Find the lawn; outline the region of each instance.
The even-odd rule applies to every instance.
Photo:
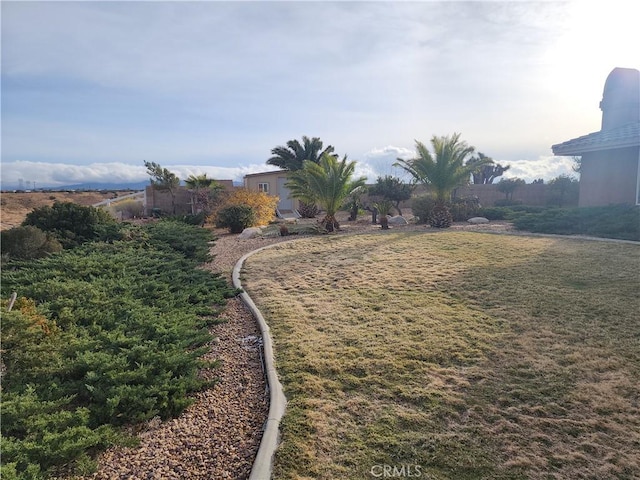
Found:
[[[379,479],[385,473],[432,479],[521,479],[640,478],[640,305],[639,292],[640,246],[569,239],[536,238],[464,232],[390,233],[313,238],[280,244],[247,259],[242,280],[272,328],[278,369],[288,401],[274,472],[276,479]]]

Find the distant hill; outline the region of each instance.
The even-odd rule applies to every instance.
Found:
[[[150,184],[149,180],[137,182],[127,183],[90,182],[60,186],[42,186],[38,185],[37,191],[98,191],[105,190],[114,191],[131,190],[138,191],[143,190]],[[3,184],[1,186],[2,191],[11,191],[18,190],[21,188],[16,184]],[[234,186],[243,186],[242,182],[233,181]],[[22,190],[26,189],[31,190],[23,185]]]
[[[114,183],[94,182],[90,182],[70,185],[57,187],[48,188],[48,190],[60,191],[67,190],[80,190],[84,191],[95,190],[143,190],[151,183],[147,180],[145,181],[130,183]]]
[[[105,190],[114,191],[131,190],[138,191],[146,189],[144,188],[151,183],[147,180],[145,181],[125,183],[90,182],[59,186],[54,186],[38,185],[36,191],[98,191]],[[21,189],[17,184],[8,184],[2,183],[2,191],[25,190],[31,190],[23,185]]]

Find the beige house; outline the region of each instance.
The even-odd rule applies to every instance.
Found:
[[[553,155],[566,156],[581,156],[581,169],[579,203],[580,207],[620,204],[640,204],[640,71],[635,69],[615,68],[607,77],[600,107],[602,111],[602,123],[600,131],[566,141],[552,146]]]
[[[243,179],[244,187],[251,191],[258,191],[263,192],[271,196],[277,196],[279,200],[277,209],[280,216],[285,216],[296,212],[300,205],[298,200],[290,196],[290,191],[285,185],[288,180],[286,170],[272,171],[245,175]]]

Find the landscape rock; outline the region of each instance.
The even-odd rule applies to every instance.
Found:
[[[259,227],[251,227],[243,230],[243,231],[240,235],[239,233],[238,239],[251,239],[261,235],[262,231]]]
[[[483,217],[474,217],[469,219],[468,218],[467,222],[473,224],[480,224],[489,223],[489,221],[487,218]]]
[[[398,215],[399,216],[392,216],[388,217],[388,224],[391,225],[407,225],[408,221],[402,216]]]

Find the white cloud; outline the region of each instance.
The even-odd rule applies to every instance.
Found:
[[[533,160],[500,160],[494,159],[495,163],[505,166],[510,164],[511,168],[500,178],[520,178],[530,183],[534,180],[541,178],[548,181],[560,175],[579,176],[571,168],[576,164],[571,157],[547,156],[541,156]],[[368,183],[374,183],[378,176],[390,175],[401,178],[405,181],[410,181],[412,177],[403,170],[392,165],[398,158],[407,159],[415,157],[416,152],[409,148],[393,146],[377,147],[364,154],[358,161],[356,174],[368,177]]]
[[[86,165],[24,161],[3,162],[0,166],[3,189],[16,188],[20,180],[31,183],[35,181],[38,188],[63,186],[89,182],[104,183],[136,183],[150,179],[145,167],[118,162],[93,163]],[[388,145],[384,147],[376,147],[357,160],[355,176],[366,176],[369,183],[375,183],[378,176],[392,175],[407,181],[411,178],[401,169],[392,165],[399,158],[409,159],[415,156],[415,151],[407,148]],[[504,174],[503,178],[521,178],[529,182],[542,177],[546,181],[561,175],[578,176],[572,169],[574,163],[571,157],[542,156],[535,160],[495,161],[503,165],[511,165],[510,169]],[[192,175],[206,174],[211,178],[241,182],[244,175],[275,170],[270,165],[254,163],[235,167],[204,165],[162,165],[177,175],[183,180]]]
[[[568,175],[578,178],[578,174],[571,169],[576,164],[571,157],[547,156],[542,156],[535,160],[525,160],[495,161],[503,165],[511,165],[511,168],[502,176],[505,178],[513,178],[517,177],[523,179],[529,183],[536,179],[543,178],[546,182],[561,175]]]
[[[382,176],[390,175],[408,180],[405,173],[401,168],[392,166],[399,158],[407,159],[415,156],[415,151],[407,148],[388,145],[383,147],[375,147],[357,159],[356,175],[367,177],[367,183],[375,183],[377,177]]]
[[[134,183],[149,180],[149,176],[144,166],[140,166],[121,163],[95,163],[87,165],[74,165],[70,164],[23,161],[4,162],[0,165],[3,189],[16,188],[20,181],[32,183],[36,182],[37,188],[56,187],[90,182],[109,183]],[[229,167],[177,165],[162,165],[183,180],[192,175],[206,174],[211,178],[241,182],[244,175],[270,170],[263,165],[252,164],[247,166]]]
[[[609,60],[632,62],[638,59],[638,50],[630,46],[622,57],[619,45],[636,45],[624,39],[633,28],[617,28],[618,20],[635,21],[628,4],[616,3],[607,15],[576,2],[204,2],[4,2],[2,9],[2,144],[3,175],[10,167],[25,179],[38,175],[57,182],[70,178],[95,178],[101,171],[98,165],[115,165],[118,176],[136,173],[145,159],[237,179],[245,172],[265,170],[271,148],[303,135],[316,136],[359,162],[357,173],[374,181],[378,175],[403,175],[402,171],[391,166],[397,157],[410,154],[414,138],[426,142],[432,136],[461,132],[465,140],[490,157],[505,159],[522,178],[550,178],[567,166],[547,156],[551,145],[597,130],[600,123],[598,104],[606,76],[613,66],[638,67],[632,64],[611,65]],[[29,171],[20,160],[35,162]],[[617,35],[592,35],[594,31]]]

